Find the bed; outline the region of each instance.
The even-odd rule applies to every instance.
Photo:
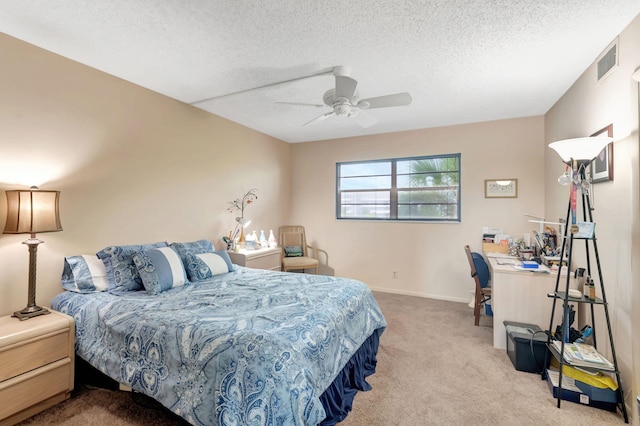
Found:
[[[369,288],[359,281],[336,277],[257,270],[234,265],[228,261],[229,268],[194,280],[186,279],[183,284],[156,292],[144,288],[118,292],[96,287],[90,291],[69,287],[53,299],[50,307],[74,317],[76,332],[76,354],[109,377],[155,399],[193,425],[331,425],[346,417],[356,391],[371,389],[364,379],[375,371],[379,338],[386,326],[384,317]],[[65,260],[65,272],[68,283],[69,268]],[[144,278],[140,263],[135,263]]]

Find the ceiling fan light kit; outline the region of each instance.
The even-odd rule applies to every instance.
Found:
[[[407,92],[393,94],[376,97],[361,99],[359,94],[356,90],[358,83],[355,79],[349,77],[350,69],[344,66],[336,66],[328,70],[327,69],[308,75],[271,83],[261,86],[215,97],[199,100],[191,104],[197,106],[218,99],[236,95],[259,89],[269,88],[314,77],[333,74],[335,78],[335,87],[326,91],[323,96],[323,104],[318,104],[282,101],[275,103],[286,105],[320,108],[330,107],[331,110],[303,124],[303,126],[314,125],[330,117],[337,116],[352,119],[363,128],[371,127],[377,123],[377,119],[363,111],[370,109],[410,105],[412,101],[411,95]]]
[[[359,94],[356,90],[358,82],[344,73],[348,72],[345,67],[334,67],[335,87],[326,91],[323,96],[323,101],[324,105],[289,102],[278,102],[282,104],[316,107],[330,107],[331,111],[323,114],[303,124],[303,126],[314,125],[328,118],[334,116],[351,118],[364,129],[373,126],[378,120],[365,112],[366,109],[383,108],[399,106],[406,106],[411,104],[412,98],[408,92],[399,93],[377,97],[361,99]]]

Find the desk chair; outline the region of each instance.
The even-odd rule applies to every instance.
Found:
[[[279,244],[282,249],[282,271],[287,272],[291,270],[303,270],[309,268],[314,270],[317,275],[319,264],[315,247],[307,245],[304,226],[281,226],[279,229]]]
[[[475,326],[479,325],[480,312],[481,306],[491,299],[491,289],[488,285],[490,277],[488,265],[484,259],[479,253],[471,252],[469,246],[465,245],[465,250],[471,271],[471,276],[475,282],[475,299],[474,306]]]

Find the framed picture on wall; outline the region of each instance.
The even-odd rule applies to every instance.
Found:
[[[587,171],[594,183],[613,180],[613,142],[608,144],[592,162]],[[613,137],[613,125],[609,123],[609,125],[599,130],[590,136],[604,136]]]
[[[512,179],[485,179],[485,198],[517,198],[517,179],[510,178]]]

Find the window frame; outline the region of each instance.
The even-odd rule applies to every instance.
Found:
[[[461,178],[462,174],[461,153],[405,157],[379,159],[338,162],[336,164],[336,183],[335,181],[336,195],[335,214],[336,220],[345,221],[353,220],[368,221],[395,222],[441,223],[461,223],[461,204],[462,200],[461,193],[462,185]],[[398,218],[398,189],[402,190],[407,188],[397,188],[397,182],[398,178],[397,167],[398,162],[420,160],[443,159],[452,159],[457,159],[458,164],[457,201],[456,218]],[[391,188],[379,188],[379,190],[390,192],[389,208],[390,208],[389,218],[377,217],[341,217],[342,205],[342,192],[351,192],[348,190],[341,190],[340,185],[341,173],[341,166],[345,165],[382,163],[384,162],[391,162],[391,169],[390,173],[391,183]],[[419,187],[410,189],[414,191],[419,191],[430,187]],[[388,176],[374,174],[370,176]]]

